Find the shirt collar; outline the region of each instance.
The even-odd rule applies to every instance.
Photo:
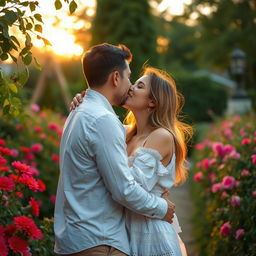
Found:
[[[93,100],[96,101],[101,104],[108,110],[112,112],[112,113],[116,115],[116,114],[112,107],[110,103],[105,96],[100,93],[96,91],[91,89],[87,89],[86,91],[86,95],[85,97]]]

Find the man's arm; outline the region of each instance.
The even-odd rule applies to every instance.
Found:
[[[112,194],[112,198],[129,209],[145,216],[153,218],[165,219],[167,221],[172,222],[171,220],[174,210],[172,205],[168,204],[166,200],[149,193],[142,188],[134,179],[128,166],[128,160],[126,150],[125,137],[120,122],[113,115],[104,115],[96,121],[92,144],[96,159],[97,166],[107,188]]]

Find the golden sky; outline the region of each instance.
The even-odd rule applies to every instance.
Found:
[[[43,16],[44,23],[43,28],[43,32],[42,36],[46,38],[51,42],[52,46],[48,46],[46,50],[54,52],[57,55],[66,57],[79,56],[82,54],[83,50],[82,46],[81,46],[75,42],[75,37],[73,34],[74,29],[78,29],[84,27],[90,29],[90,23],[86,24],[84,21],[75,22],[75,17],[68,15],[68,5],[64,4],[61,10],[56,11],[54,5],[54,0],[38,0],[39,4],[39,8],[38,10]],[[182,14],[183,10],[183,4],[189,4],[192,0],[163,0],[161,4],[158,7],[158,11],[163,11],[167,10],[170,14],[177,15]],[[78,7],[77,11],[78,11],[85,7],[89,7],[87,11],[87,15],[94,15],[95,6],[96,0],[76,0]],[[33,44],[37,47],[45,50],[43,40],[35,40]],[[156,8],[158,4],[153,0],[151,0],[151,4],[152,8]]]

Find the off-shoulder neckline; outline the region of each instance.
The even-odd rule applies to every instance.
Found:
[[[172,156],[172,157],[169,163],[165,166],[162,164],[161,159],[162,161],[162,156],[157,150],[150,148],[146,148],[142,146],[139,147],[134,151],[132,155],[128,156],[128,158],[132,158],[136,157],[136,154],[140,151],[148,153],[150,153],[156,157],[160,162],[163,166],[163,167],[167,168],[170,164],[171,165],[176,156],[174,152]]]

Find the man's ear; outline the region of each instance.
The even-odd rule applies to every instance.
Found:
[[[115,87],[118,86],[120,78],[120,75],[118,71],[114,71],[112,74],[112,81]]]

